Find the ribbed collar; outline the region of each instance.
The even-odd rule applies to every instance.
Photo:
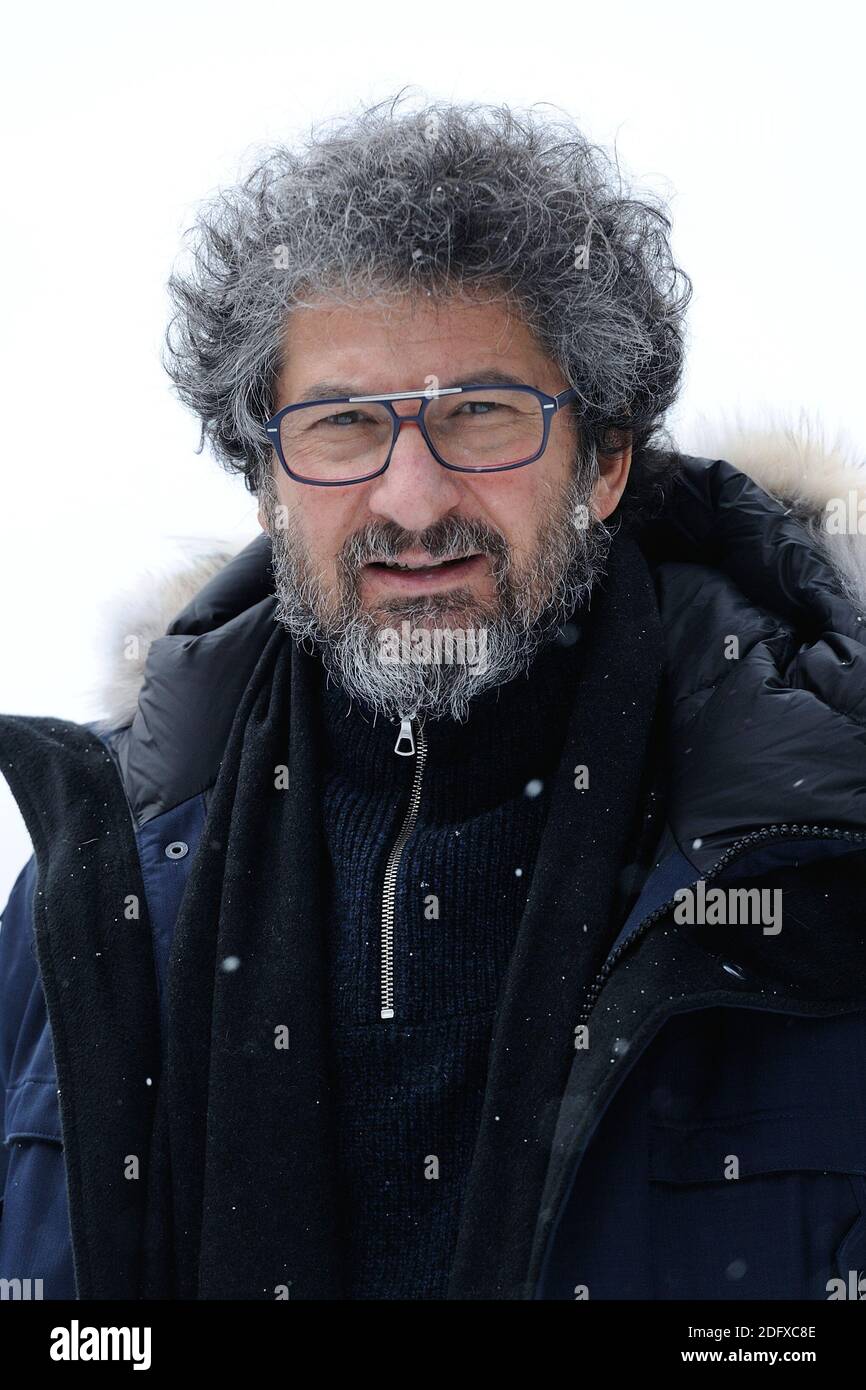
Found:
[[[427,752],[421,819],[474,815],[544,779],[557,765],[582,661],[582,615],[576,612],[556,637],[537,653],[528,672],[475,697],[464,723],[450,719],[424,720]],[[320,682],[328,771],[365,787],[398,794],[407,788],[416,759],[395,754],[399,726],[354,701],[321,669]]]

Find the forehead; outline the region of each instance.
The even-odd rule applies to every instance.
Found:
[[[409,390],[426,384],[429,377],[465,381],[486,368],[505,371],[543,389],[562,390],[564,380],[513,306],[487,292],[481,297],[451,297],[395,294],[384,300],[344,303],[322,297],[292,311],[284,336],[283,361],[279,376],[279,393],[283,401],[297,399],[314,383],[325,380],[346,386],[350,393]]]

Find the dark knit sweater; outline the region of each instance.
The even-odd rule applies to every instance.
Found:
[[[467,722],[425,722],[428,749],[417,822],[403,849],[396,885],[394,925],[394,1020],[380,1019],[380,923],[386,862],[405,815],[416,758],[395,755],[396,725],[371,716],[322,675],[327,757],[323,821],[331,866],[329,922],[330,1000],[338,1115],[339,1170],[346,1248],[346,1296],[355,1299],[443,1299],[459,1230],[461,1204],[480,1119],[496,1005],[527,899],[549,799],[549,786],[564,740],[580,659],[580,642],[569,640],[544,648],[526,675],[474,700]]]

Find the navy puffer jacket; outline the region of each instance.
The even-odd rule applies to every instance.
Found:
[[[828,1299],[866,1265],[866,623],[862,538],[843,538],[837,558],[815,518],[767,493],[727,461],[683,457],[681,478],[642,542],[654,575],[665,639],[670,736],[668,825],[653,865],[575,1019],[574,1059],[561,1101],[525,1281],[500,1296],[527,1299]],[[139,1215],[128,1192],[113,1196],[85,1160],[80,1134],[116,1122],[77,1060],[86,1031],[104,1024],[102,1065],[110,1073],[123,1028],[88,1016],[88,974],[108,967],[95,958],[68,971],[60,952],[64,907],[76,893],[92,893],[93,940],[111,940],[116,904],[101,902],[85,870],[89,846],[76,815],[75,787],[108,807],[115,854],[142,889],[149,939],[133,947],[140,986],[118,1009],[158,1011],[179,902],[208,814],[208,800],[238,698],[273,625],[266,536],[223,564],[184,605],[148,652],[141,683],[124,715],[84,726],[22,716],[0,716],[0,759],[35,846],[12,889],[0,930],[0,1080],[5,1100],[0,1168],[0,1279],[41,1280],[45,1298],[135,1296],[120,1252],[111,1289],[93,1275],[122,1223],[126,1250]],[[686,888],[783,893],[783,929],[683,920]],[[581,1047],[581,1027],[589,1027],[594,1045]]]

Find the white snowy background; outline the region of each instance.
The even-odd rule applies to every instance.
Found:
[[[297,6],[264,0],[153,0],[146,6],[80,0],[74,5],[53,2],[7,9],[0,72],[2,113],[3,455],[0,549],[0,711],[86,719],[98,716],[107,606],[118,593],[178,565],[186,538],[249,539],[257,533],[253,498],[196,448],[197,425],[172,396],[158,357],[167,314],[166,279],[198,200],[235,178],[256,147],[410,86],[415,97],[556,104],[577,120],[592,138],[616,149],[628,175],[671,199],[677,257],[694,279],[688,376],[673,425],[684,449],[698,412],[797,415],[803,409],[866,455],[864,367],[863,13],[855,3],[733,0],[723,6],[667,1],[542,6],[384,3]],[[0,906],[30,851],[29,839],[5,781],[0,780]]]

